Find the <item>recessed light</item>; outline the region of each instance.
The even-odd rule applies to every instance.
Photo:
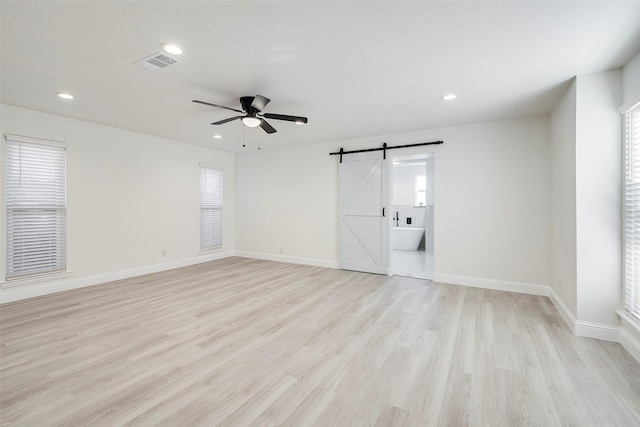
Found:
[[[172,43],[164,43],[160,45],[161,49],[170,54],[177,55],[183,54],[182,53],[182,49],[178,46]]]
[[[217,139],[221,139],[222,137],[221,135],[215,134],[217,135],[213,135],[213,138]]]
[[[456,95],[451,93],[452,94],[447,94],[442,96],[441,99],[445,101],[450,101],[456,99],[457,97]]]
[[[54,93],[60,98],[68,100],[70,100],[74,99],[74,96],[70,94],[62,92],[58,92]]]

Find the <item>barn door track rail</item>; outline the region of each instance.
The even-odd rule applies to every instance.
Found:
[[[428,142],[412,144],[396,146],[388,146],[386,142],[380,147],[376,148],[346,151],[341,147],[339,151],[330,153],[328,154],[333,155],[340,155],[340,163],[342,163],[342,156],[348,154],[377,151],[383,151],[383,159],[386,159],[386,151],[393,149],[405,148],[421,146],[442,144],[444,141],[435,141],[431,142]]]

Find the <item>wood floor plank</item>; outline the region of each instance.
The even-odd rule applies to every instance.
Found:
[[[0,309],[0,423],[4,426],[120,425],[259,426],[383,426],[640,425],[640,365],[618,344],[573,336],[548,298],[441,284],[412,278],[391,277],[236,257],[2,305]]]

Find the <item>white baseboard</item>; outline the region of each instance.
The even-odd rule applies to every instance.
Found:
[[[640,322],[639,322],[627,314],[623,309],[617,312],[619,316],[622,324],[620,329],[619,342],[639,363],[640,361]]]
[[[582,320],[578,320],[552,288],[549,288],[549,292],[548,296],[565,321],[568,326],[573,333],[578,336],[614,342],[619,342],[620,328],[618,325],[611,325],[592,322]]]
[[[620,332],[620,327],[609,325],[577,320],[575,324],[574,334],[581,337],[585,337],[614,342],[619,342]]]
[[[244,251],[236,251],[234,255],[241,257],[273,261],[312,266],[322,267],[336,269],[338,268],[338,262],[336,261],[327,260],[311,258],[289,256],[258,252]]]
[[[548,296],[565,321],[572,332],[577,336],[615,342],[619,342],[620,328],[618,325],[611,325],[592,322],[582,320],[578,320],[552,288],[549,287],[549,291]]]
[[[113,281],[159,272],[220,259],[230,257],[235,255],[235,251],[224,251],[202,254],[193,258],[178,260],[166,263],[141,267],[109,273],[74,279],[72,274],[65,274],[63,277],[50,280],[18,286],[3,288],[0,293],[0,304],[2,304],[74,289],[106,283]]]
[[[619,339],[619,343],[640,363],[640,338],[635,334],[628,328],[623,325],[620,330]]]
[[[640,329],[636,330],[626,325],[623,318],[623,326],[611,325],[578,320],[562,300],[551,287],[544,285],[493,280],[439,273],[434,273],[435,282],[497,290],[521,293],[533,295],[547,296],[558,311],[571,331],[578,336],[621,343],[633,357],[640,361]]]
[[[526,294],[547,296],[548,294],[549,287],[545,285],[525,283],[504,281],[494,280],[488,279],[454,275],[441,273],[435,273],[433,281],[443,283],[488,289],[520,293]]]
[[[552,288],[549,287],[548,296],[552,303],[565,321],[567,325],[574,334],[576,333],[576,319],[574,315],[562,300],[555,292]]]

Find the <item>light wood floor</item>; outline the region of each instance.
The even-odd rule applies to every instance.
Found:
[[[383,276],[231,257],[224,260],[3,305],[0,309],[1,330],[0,403],[2,425],[42,426],[151,425],[184,426],[308,426],[518,426],[523,425],[640,426],[640,365],[618,344],[572,336],[548,298],[431,283],[417,279]]]

